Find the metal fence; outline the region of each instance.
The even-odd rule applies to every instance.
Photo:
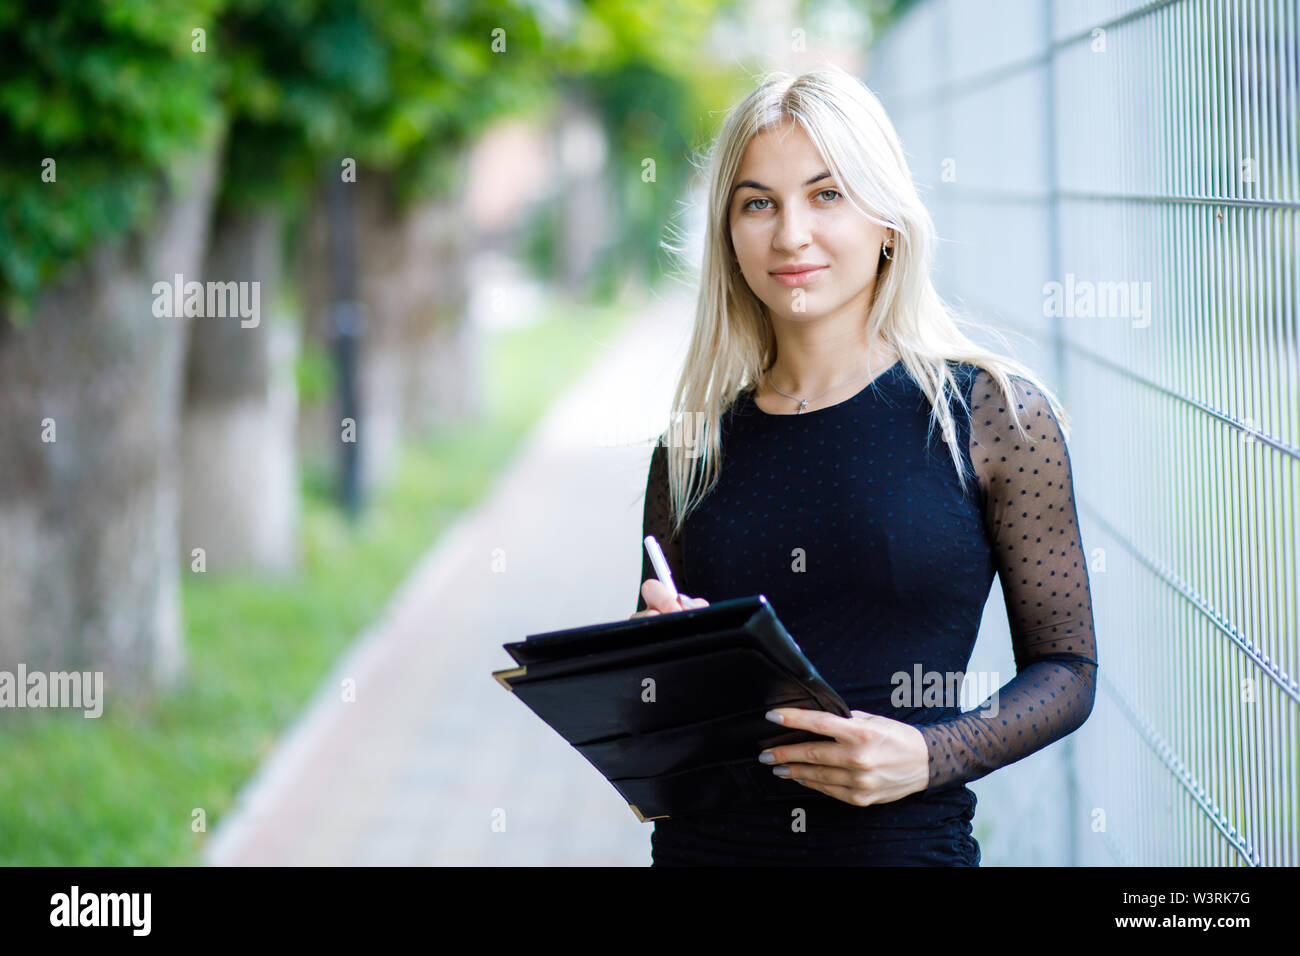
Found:
[[[1165,865],[1300,865],[1300,684],[1300,565],[1300,324],[1297,319],[1300,270],[1300,0],[1000,0],[919,2],[879,40],[865,78],[891,114],[941,236],[937,278],[943,294],[1009,335],[1015,354],[1045,376],[1073,416],[1069,439],[1083,539],[1089,559],[1100,662],[1097,702],[1089,721],[1072,736],[973,785],[980,798],[976,829],[986,864]],[[1010,662],[1006,617],[995,585],[972,668]]]

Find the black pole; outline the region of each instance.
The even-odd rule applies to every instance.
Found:
[[[341,165],[330,166],[327,174],[330,183],[328,211],[332,297],[331,328],[337,375],[337,395],[339,418],[334,431],[341,448],[340,500],[349,517],[355,519],[361,508],[360,466],[359,447],[365,433],[361,422],[357,371],[364,327],[363,306],[357,301],[354,226],[351,191],[355,183],[343,182]]]

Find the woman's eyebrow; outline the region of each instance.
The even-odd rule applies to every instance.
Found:
[[[762,191],[773,192],[771,188],[763,185],[751,180],[743,180],[735,185],[732,191],[732,195],[741,188],[746,187],[750,187]],[[824,179],[832,177],[830,171],[823,171],[802,184],[806,187],[814,184]]]

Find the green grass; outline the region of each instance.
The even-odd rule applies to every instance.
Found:
[[[0,734],[0,862],[6,865],[195,865],[207,834],[192,830],[193,810],[202,808],[209,831],[353,638],[378,615],[407,571],[459,514],[479,499],[548,404],[603,352],[627,314],[622,308],[568,306],[531,328],[495,334],[488,351],[488,412],[484,422],[447,430],[434,440],[406,448],[393,477],[354,529],[323,493],[320,480],[304,480],[302,572],[293,580],[278,582],[256,578],[183,574],[183,604],[190,677],[185,687],[136,712],[109,706],[99,720],[65,712],[7,712]]]

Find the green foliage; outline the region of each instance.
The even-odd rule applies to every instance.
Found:
[[[463,147],[499,116],[558,103],[565,88],[581,91],[594,103],[610,134],[619,234],[608,258],[653,274],[689,172],[691,149],[712,137],[720,105],[743,93],[729,64],[712,67],[700,54],[720,13],[736,6],[721,0],[593,0],[565,5],[563,17],[539,20],[538,4],[525,0],[120,0],[109,3],[31,5],[0,0],[0,137],[6,145],[6,161],[0,173],[0,305],[14,317],[65,264],[84,255],[93,245],[143,226],[155,205],[160,184],[182,156],[224,131],[224,172],[217,201],[224,205],[279,205],[300,212],[323,174],[338,175],[343,158],[391,175],[401,203],[461,188]],[[42,160],[56,161],[57,182],[41,182]],[[194,29],[206,30],[205,51],[192,49]],[[642,177],[647,159],[655,161],[655,181]]]
[[[55,278],[60,267],[105,237],[128,229],[146,219],[157,197],[163,168],[179,154],[208,144],[217,129],[216,79],[203,54],[191,51],[191,30],[209,28],[222,0],[117,0],[113,3],[28,4],[0,1],[0,142],[5,143],[5,161],[0,170],[0,306],[17,319],[23,316],[38,288]],[[42,181],[45,159],[53,159],[54,182]]]
[[[337,373],[336,366],[329,354],[317,341],[309,339],[302,343],[301,351],[295,362],[295,377],[297,385],[299,402],[304,405],[316,404],[327,400],[334,393]]]
[[[690,158],[693,148],[711,139],[721,118],[719,107],[744,93],[742,79],[729,64],[714,65],[700,53],[720,12],[735,4],[714,0],[649,0],[636,4],[591,0],[585,6],[585,15],[565,42],[560,82],[589,96],[610,135],[618,233],[596,272],[607,289],[611,270],[632,270],[647,278],[656,275],[666,263],[660,245],[681,209],[679,202],[691,172]],[[654,180],[648,181],[646,160],[653,160]]]
[[[400,202],[449,188],[458,182],[459,150],[495,118],[536,106],[545,100],[548,78],[556,67],[555,52],[546,47],[530,3],[519,0],[493,0],[489,2],[406,0],[374,0],[366,6],[373,11],[378,31],[392,57],[388,95],[375,106],[365,106],[357,112],[358,152],[366,164],[394,173]]]
[[[540,102],[548,67],[532,9],[524,0],[491,0],[481,3],[422,0],[114,0],[110,3],[28,5],[0,0],[0,140],[5,143],[6,161],[0,173],[0,306],[17,319],[63,265],[83,255],[95,244],[143,225],[155,207],[160,185],[182,154],[208,146],[225,129],[225,171],[219,197],[221,203],[301,205],[324,168],[337,172],[342,157],[395,174],[401,200],[450,188],[457,182],[458,148],[496,116]],[[54,159],[55,182],[42,182],[42,161]],[[194,29],[206,30],[204,51],[194,50]]]
[[[554,275],[559,267],[558,258],[562,244],[560,238],[560,211],[558,201],[554,195],[539,204],[524,228],[523,238],[520,244],[520,250],[523,260],[537,277],[548,277]]]
[[[686,77],[667,73],[644,60],[625,62],[594,74],[586,84],[611,135],[615,193],[619,210],[618,221],[624,225],[610,256],[617,262],[641,265],[639,270],[645,277],[657,273],[659,245],[684,190],[690,170],[688,154],[692,119],[691,104]]]
[[[260,0],[233,0],[219,27],[219,45],[229,59],[229,80],[223,91],[223,104],[232,119],[220,201],[230,204],[300,204],[308,187],[318,179],[323,161],[346,148],[353,133],[353,116],[358,107],[376,104],[388,94],[389,53],[359,3],[310,0],[270,3]]]
[[[225,101],[233,120],[222,201],[255,203],[299,201],[324,170],[336,176],[345,157],[364,167],[393,173],[401,201],[447,189],[455,182],[457,149],[485,124],[505,112],[521,109],[536,101],[543,69],[538,30],[528,6],[509,0],[481,3],[431,3],[424,0],[295,0],[285,4],[262,0],[233,0],[220,28],[223,41],[231,50],[232,70]],[[503,31],[504,51],[493,52],[495,30]]]

